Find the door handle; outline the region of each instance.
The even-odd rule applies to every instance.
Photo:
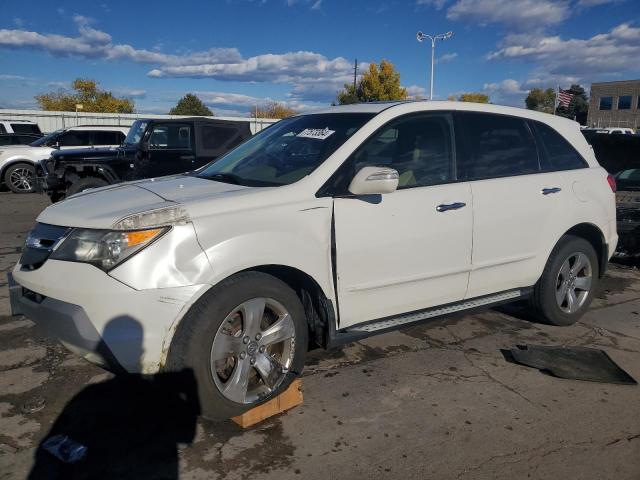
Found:
[[[443,212],[451,210],[455,210],[460,209],[466,206],[466,203],[460,202],[454,202],[456,203],[448,204],[442,204],[437,206],[436,209],[439,212]]]
[[[547,195],[557,193],[561,191],[561,188],[557,187],[552,187],[554,188],[544,188],[540,191],[543,195]]]

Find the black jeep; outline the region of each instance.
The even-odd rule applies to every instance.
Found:
[[[47,193],[53,202],[60,200],[67,196],[89,189],[126,181],[177,174],[194,170],[214,160],[251,136],[249,121],[228,121],[195,117],[171,120],[160,119],[138,120],[132,125],[126,138],[122,145],[116,148],[65,150],[53,152],[50,158],[39,163],[36,168],[36,189]]]

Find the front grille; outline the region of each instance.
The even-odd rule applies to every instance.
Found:
[[[70,229],[66,227],[55,226],[41,223],[37,223],[35,227],[28,234],[25,246],[23,250],[20,262],[22,270],[31,271],[40,268],[45,262],[51,254],[56,243],[68,233]]]

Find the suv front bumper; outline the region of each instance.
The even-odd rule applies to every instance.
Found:
[[[57,338],[70,350],[88,360],[110,370],[149,374],[156,373],[162,369],[173,333],[178,323],[200,291],[209,287],[204,285],[144,290],[136,290],[111,277],[96,267],[86,264],[48,259],[38,270],[23,271],[20,264],[16,265],[13,274],[15,282],[11,290],[12,298],[23,314],[33,321],[49,334]]]

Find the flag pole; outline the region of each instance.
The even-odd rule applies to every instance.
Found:
[[[559,93],[560,87],[559,89],[559,84],[557,84],[557,88],[556,93],[554,104],[554,110],[553,114],[556,115],[557,108],[559,100]]]

